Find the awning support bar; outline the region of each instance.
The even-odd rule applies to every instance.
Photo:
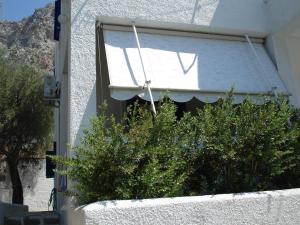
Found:
[[[267,77],[267,73],[259,58],[259,57],[254,47],[252,42],[247,34],[245,34],[245,37],[255,57],[257,61],[257,62],[261,68],[263,73],[263,79],[271,89],[271,93],[274,95],[275,99],[275,101],[278,101],[278,97],[277,88],[276,86],[272,86],[272,85]]]
[[[271,86],[271,91],[274,96],[275,100],[275,102],[279,105],[280,105],[279,100],[278,91],[277,93],[277,88],[276,86],[272,86],[268,78],[267,77],[267,73],[264,68],[260,60],[259,59],[259,58],[255,49],[248,35],[246,33],[245,36],[258,62],[263,71],[264,75],[266,75],[266,79],[263,79],[266,81],[267,79],[267,82],[269,86],[270,88]],[[291,127],[292,125],[290,118],[288,118],[288,126]]]
[[[135,37],[138,49],[138,51],[142,67],[145,80],[145,84],[143,84],[147,87],[150,98],[152,109],[155,115],[156,115],[156,110],[152,94],[150,84],[151,84],[151,80],[148,79],[145,69],[142,55],[141,53],[140,44],[137,32],[134,21],[132,25]]]

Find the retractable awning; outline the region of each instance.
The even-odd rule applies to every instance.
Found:
[[[214,102],[225,96],[230,89],[234,88],[236,103],[240,103],[248,96],[255,101],[262,100],[257,96],[266,95],[270,95],[273,87],[277,87],[277,93],[285,95],[289,95],[279,76],[278,72],[267,54],[261,41],[257,40],[253,43],[257,56],[252,51],[248,43],[240,37],[234,37],[230,38],[216,35],[202,35],[192,34],[188,35],[178,32],[160,32],[156,30],[146,29],[138,29],[141,48],[145,69],[151,82],[151,88],[154,100],[157,101],[162,95],[166,94],[175,101],[180,102],[186,102],[195,97],[204,102]],[[137,95],[142,98],[149,101],[149,95],[145,86],[145,82],[134,33],[127,28],[123,30],[117,27],[108,26],[104,26],[104,38],[110,84],[111,97],[120,100],[127,100]]]

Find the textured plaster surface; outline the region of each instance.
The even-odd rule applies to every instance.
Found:
[[[273,191],[252,193],[236,194],[217,195],[194,197],[168,198],[141,200],[111,201],[97,202],[80,208],[72,212],[77,221],[70,219],[70,224],[85,225],[98,225],[102,224],[109,225],[191,225],[199,224],[212,225],[239,225],[243,224],[252,225],[258,225],[262,224],[271,225],[300,225],[300,189],[291,189],[289,190]]]
[[[274,33],[286,28],[291,29],[288,27],[298,25],[299,27],[299,22],[296,22],[297,19],[300,19],[300,1],[298,0],[269,0],[267,4],[267,14],[270,24],[271,31]]]
[[[127,20],[145,21],[150,25],[154,27],[158,27],[163,23],[168,24],[164,26],[181,29],[191,26],[194,30],[212,32],[216,32],[238,34],[250,33],[258,36],[265,36],[268,32],[268,28],[265,15],[265,5],[262,0],[162,0],[78,0],[72,0],[71,5],[71,40],[70,45],[71,49],[70,54],[70,141],[71,145],[79,142],[81,134],[81,127],[88,125],[90,117],[96,113],[96,86],[95,88],[96,73],[95,24],[97,19],[101,18],[108,22],[112,22],[116,19],[123,21]]]
[[[272,39],[274,46],[274,53],[275,53],[278,70],[281,76],[287,87],[291,91],[292,95],[290,99],[290,103],[300,108],[300,75],[299,59],[300,55],[299,53],[300,39],[300,0],[288,0],[284,1],[278,0],[269,0],[267,6],[267,14],[270,24],[271,32],[270,39]]]
[[[19,170],[23,187],[24,195],[24,204],[29,206],[30,211],[48,211],[48,201],[52,190],[54,186],[54,178],[46,178],[46,162],[44,159],[36,163],[21,162],[19,166]],[[0,181],[0,201],[10,203],[12,198],[12,189],[10,180],[8,170],[4,163],[1,163],[0,167],[4,168],[4,171],[6,176],[4,181]]]
[[[290,103],[296,106],[296,107],[300,107],[300,75],[299,77],[300,71],[299,61],[300,55],[300,38],[295,38],[290,36],[289,34],[284,33],[277,35],[273,35],[274,44],[275,48],[275,53],[277,62],[278,70],[284,82],[289,90],[293,94],[290,98]]]

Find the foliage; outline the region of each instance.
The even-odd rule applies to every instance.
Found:
[[[300,186],[300,153],[299,149],[300,125],[296,110],[289,106],[287,101],[282,100],[278,103],[274,101],[269,102],[261,106],[253,105],[248,100],[237,106],[233,105],[233,97],[229,96],[225,101],[221,101],[215,106],[207,105],[201,110],[197,116],[197,124],[198,140],[201,144],[201,149],[197,163],[197,170],[192,176],[190,184],[196,193],[219,193],[253,191],[266,190],[281,188],[288,188]]]
[[[175,114],[176,108],[171,102],[167,101],[161,105],[159,114],[154,120],[151,113],[146,107],[135,104],[128,109],[128,114],[121,123],[117,123],[113,116],[107,117],[103,109],[102,114],[91,120],[91,128],[84,132],[84,137],[80,146],[74,148],[75,155],[73,159],[56,158],[57,162],[64,165],[69,169],[67,173],[76,183],[72,193],[78,197],[80,202],[90,202],[98,200],[113,199],[129,199],[174,196],[182,195],[186,179],[192,171],[192,157],[197,155],[185,147],[186,144],[189,140],[186,132],[182,136],[178,134],[185,128],[188,129],[184,124],[184,120],[177,121]]]
[[[103,109],[99,116],[91,120],[91,127],[84,132],[84,136],[80,145],[74,148],[74,157],[70,159],[59,157],[55,160],[66,169],[59,172],[68,175],[75,182],[69,194],[76,196],[81,204],[100,200],[117,199],[127,199],[180,196],[185,195],[250,191],[300,186],[299,167],[300,154],[299,149],[300,126],[296,111],[285,101],[281,101],[279,105],[272,101],[262,106],[258,106],[246,101],[239,105],[234,105],[232,94],[225,100],[221,100],[215,105],[206,105],[197,112],[196,116],[186,112],[181,118],[176,118],[176,105],[169,100],[163,100],[160,104],[157,114],[154,118],[146,105],[135,104],[127,109],[127,114],[120,123],[112,116],[108,117]]]
[[[32,158],[42,155],[49,143],[50,139],[50,133],[52,125],[52,110],[46,106],[43,100],[43,80],[40,72],[28,66],[16,65],[10,64],[0,53],[0,140],[0,156],[4,157],[8,165],[10,172],[13,189],[13,202],[18,203],[23,203],[22,187],[17,168],[18,163],[20,158]]]

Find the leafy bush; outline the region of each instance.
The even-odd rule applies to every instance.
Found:
[[[91,119],[91,128],[85,131],[81,144],[73,149],[75,156],[71,159],[58,157],[55,161],[67,169],[59,173],[66,173],[75,182],[71,189],[68,193],[77,197],[80,203],[87,203],[100,200],[117,199],[133,199],[190,195],[213,193],[237,192],[296,187],[300,185],[299,165],[300,157],[299,145],[300,129],[299,120],[296,114],[296,110],[290,107],[287,102],[283,101],[279,105],[273,101],[261,106],[257,106],[246,101],[239,105],[233,105],[233,99],[230,95],[226,100],[221,100],[215,105],[206,105],[197,112],[196,116],[186,112],[181,119],[176,118],[176,105],[167,99],[160,103],[157,116],[153,117],[147,106],[135,104],[127,109],[127,114],[120,123],[113,116],[107,117],[104,109],[98,117]]]
[[[248,100],[237,106],[233,105],[233,99],[230,97],[223,101],[219,102],[216,106],[206,105],[203,110],[198,112],[196,128],[198,141],[202,144],[199,156],[197,160],[197,169],[192,176],[190,184],[191,188],[197,193],[222,193],[267,190],[281,188],[288,188],[300,186],[300,169],[299,165],[300,159],[299,142],[300,132],[299,119],[296,110],[290,107],[286,101],[281,101],[280,105],[273,101],[267,103],[261,106],[253,105]]]

